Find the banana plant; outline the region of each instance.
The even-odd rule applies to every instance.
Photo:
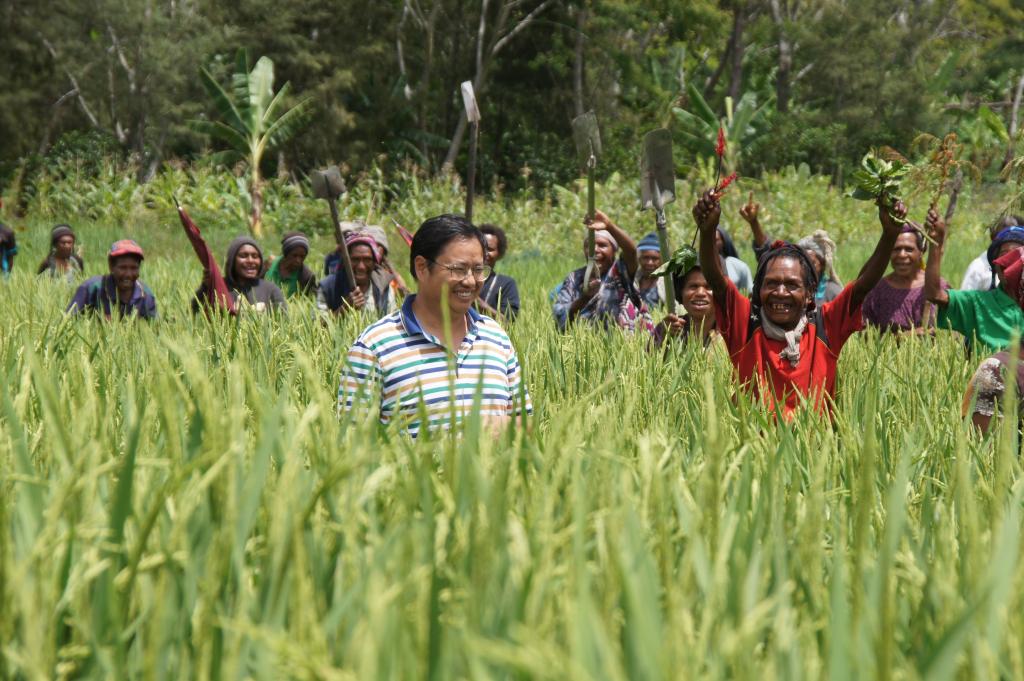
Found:
[[[216,162],[231,163],[244,160],[249,172],[248,196],[250,231],[255,238],[263,235],[262,223],[263,199],[260,166],[265,153],[292,138],[307,122],[312,108],[312,98],[304,98],[290,108],[285,108],[289,92],[289,83],[285,83],[275,95],[273,88],[274,80],[274,65],[272,59],[262,56],[250,71],[246,50],[240,50],[237,55],[229,93],[205,67],[200,70],[201,80],[214,105],[220,120],[196,120],[191,122],[192,129],[230,147],[210,157]]]
[[[736,104],[730,96],[725,98],[726,116],[720,119],[695,86],[691,83],[686,87],[690,111],[674,106],[673,111],[677,124],[674,128],[674,134],[681,138],[685,146],[699,156],[714,158],[719,131],[723,130],[727,142],[724,163],[726,167],[734,170],[738,167],[743,151],[757,139],[769,132],[768,113],[774,103],[774,98],[770,98],[762,104],[758,104],[754,92],[745,92]]]

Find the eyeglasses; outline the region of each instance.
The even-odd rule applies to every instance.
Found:
[[[462,280],[472,275],[475,280],[479,281],[483,281],[487,279],[493,271],[492,267],[485,265],[472,267],[464,265],[451,265],[438,263],[432,260],[428,260],[428,262],[448,270],[450,278],[457,281]]]

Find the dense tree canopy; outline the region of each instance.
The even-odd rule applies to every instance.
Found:
[[[484,185],[517,188],[562,182],[575,174],[568,131],[571,117],[589,108],[597,110],[606,144],[605,170],[633,168],[641,133],[662,124],[679,131],[680,165],[693,165],[698,150],[682,135],[675,109],[692,110],[695,91],[718,116],[726,117],[728,98],[768,105],[744,138],[739,170],[747,173],[801,163],[841,178],[869,146],[889,145],[905,150],[917,133],[958,130],[981,168],[996,172],[1012,152],[1024,83],[1024,41],[1016,30],[1024,20],[1024,0],[391,0],[377,3],[309,0],[118,0],[0,1],[0,184],[45,159],[68,132],[135,159],[143,181],[166,160],[201,155],[209,142],[188,127],[188,121],[213,110],[198,78],[201,66],[227,80],[237,49],[273,58],[279,82],[290,81],[295,100],[310,95],[317,104],[309,127],[264,162],[264,172],[304,171],[318,162],[341,162],[356,170],[374,164],[412,164],[430,173],[461,163],[463,128],[459,82],[473,79],[482,111],[481,173]]]

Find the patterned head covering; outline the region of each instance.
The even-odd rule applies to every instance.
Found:
[[[350,250],[355,245],[364,245],[369,247],[373,256],[375,263],[379,265],[382,261],[382,257],[380,248],[373,236],[364,232],[359,232],[352,231],[345,233],[346,247]]]
[[[1016,243],[1024,245],[1024,227],[1014,226],[1001,230],[992,241],[987,251],[987,258],[990,266],[994,265],[998,256],[999,251],[1005,243]]]
[[[834,261],[836,250],[836,244],[830,237],[826,231],[819,229],[810,235],[801,239],[797,242],[797,246],[807,251],[808,250],[816,254],[822,261],[825,264],[824,269],[825,278],[837,283],[841,283],[834,267]]]
[[[605,230],[599,230],[594,232],[595,240],[599,239],[603,239],[607,241],[611,244],[613,251],[618,250],[619,245],[609,231]],[[584,240],[584,248],[586,248],[586,237]]]
[[[1001,269],[1001,280],[1003,290],[1024,310],[1024,246],[1002,255],[994,261],[994,266]]]

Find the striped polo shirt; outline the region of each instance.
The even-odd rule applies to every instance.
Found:
[[[365,408],[380,399],[379,421],[385,425],[397,419],[414,438],[423,426],[422,418],[426,416],[428,428],[449,428],[453,416],[457,423],[478,404],[481,417],[504,417],[533,412],[516,353],[508,336],[494,320],[470,309],[467,316],[467,334],[456,353],[450,352],[439,339],[421,327],[411,307],[416,295],[409,295],[399,310],[370,325],[358,337],[349,350],[338,393],[339,410],[350,411]]]

